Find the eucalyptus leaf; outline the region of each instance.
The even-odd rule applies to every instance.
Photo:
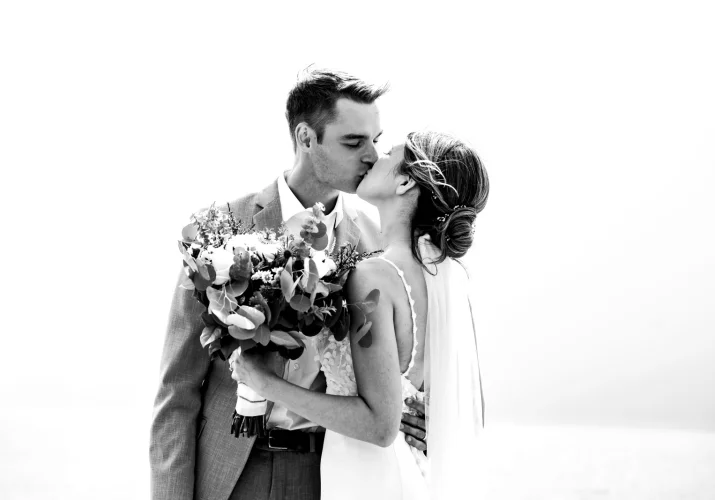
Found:
[[[250,340],[240,341],[229,335],[224,335],[221,339],[220,343],[221,345],[221,352],[223,355],[223,360],[228,360],[233,352],[238,348],[241,342],[251,342]]]
[[[198,233],[198,228],[196,224],[191,223],[183,228],[182,233],[182,238],[187,241],[194,241]]]
[[[221,328],[219,327],[206,326],[203,330],[200,339],[201,344],[205,349],[205,347],[219,338],[221,334]]]
[[[321,251],[325,250],[328,246],[329,239],[327,235],[327,234],[320,237],[314,237],[313,243],[312,245],[313,249],[318,250],[316,251]]]
[[[193,272],[198,272],[198,269],[196,261],[187,251],[182,242],[179,242],[179,248],[183,256],[184,261]]]
[[[301,343],[298,342],[295,338],[284,331],[279,330],[275,330],[270,333],[270,339],[274,344],[291,348],[300,347]]]
[[[303,334],[307,337],[313,337],[322,331],[325,325],[322,321],[316,319],[309,323],[306,322],[305,326],[301,330]]]
[[[319,280],[319,275],[317,266],[315,262],[312,258],[308,259],[308,271],[309,271],[308,275],[307,286],[305,286],[305,290],[309,293],[312,293],[315,287]]]
[[[291,273],[284,269],[282,272],[280,277],[281,289],[286,300],[289,301],[293,298],[298,281],[293,282],[292,275]]]
[[[247,289],[249,284],[249,280],[245,279],[236,281],[232,281],[229,285],[226,285],[226,293],[234,298],[238,297],[244,293]]]
[[[327,232],[327,227],[325,223],[321,221],[317,223],[317,226],[318,232],[313,235],[315,239],[321,238],[325,236]]]
[[[204,325],[207,326],[221,326],[216,323],[216,322],[214,318],[208,311],[204,311],[201,315],[201,319]]]
[[[245,329],[241,327],[233,325],[230,325],[228,328],[229,335],[234,338],[238,340],[244,340],[253,339],[255,335],[256,331],[253,329]]]
[[[234,313],[226,317],[226,323],[230,326],[236,326],[245,330],[255,330],[256,326],[251,320],[239,314]]]
[[[330,294],[330,290],[328,286],[323,282],[321,281],[317,281],[315,288],[313,292],[316,296],[319,295],[323,297],[325,297],[329,295]]]
[[[292,297],[290,301],[290,305],[294,310],[305,313],[310,309],[311,305],[309,297],[302,294],[299,294]]]
[[[214,268],[211,264],[207,264],[200,258],[196,259],[196,263],[198,270],[198,272],[203,279],[212,283],[216,277],[216,273]]]
[[[371,330],[368,330],[362,337],[358,342],[358,343],[361,347],[366,348],[370,347],[372,343],[372,335]]]
[[[347,310],[348,309],[343,308],[338,320],[332,327],[331,330],[332,331],[336,341],[341,341],[347,336],[350,326],[350,315]]]
[[[372,322],[369,321],[365,323],[351,336],[357,341],[360,342],[360,341],[370,330],[372,326]],[[367,346],[362,346],[365,347]]]
[[[265,322],[265,316],[262,312],[257,309],[253,307],[247,306],[240,306],[236,311],[237,314],[247,319],[252,322],[254,326],[252,328],[256,328],[261,325]]]
[[[268,345],[271,339],[271,331],[267,328],[265,324],[260,324],[256,331],[256,334],[253,339],[255,341],[260,344],[264,346]]]
[[[193,276],[193,283],[196,290],[203,292],[210,288],[214,280],[206,280],[202,277],[200,273],[196,272]]]
[[[286,302],[281,298],[277,298],[279,299],[273,301],[270,305],[270,309],[271,313],[270,315],[270,319],[267,323],[270,329],[276,326],[276,325],[280,319],[280,314]]]
[[[365,314],[369,314],[373,312],[376,308],[379,302],[380,297],[380,293],[379,289],[373,289],[361,304],[361,308]]]
[[[272,312],[267,302],[261,293],[257,291],[258,292],[254,292],[253,296],[256,301],[262,307],[265,318],[265,324],[270,325],[272,318]]]
[[[294,360],[299,359],[302,355],[306,347],[303,347],[292,349],[281,347],[279,347],[279,352],[281,356],[290,360]]]
[[[234,298],[227,294],[225,288],[217,289],[213,287],[209,287],[205,290],[210,303],[209,310],[225,323],[227,323],[228,316],[232,314],[234,309],[238,306],[238,302]]]
[[[280,316],[278,322],[277,320],[276,326],[280,326],[284,328],[294,328],[297,326],[296,321],[292,321],[287,318],[283,316]]]
[[[239,345],[242,351],[242,352],[251,349],[257,345],[257,344],[254,340],[250,339],[246,340],[243,340],[239,341]]]

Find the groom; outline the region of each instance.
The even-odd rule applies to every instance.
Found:
[[[200,320],[202,307],[189,292],[176,286],[161,360],[160,385],[155,402],[150,451],[152,500],[195,499],[200,500],[259,499],[320,499],[320,461],[324,431],[310,422],[280,406],[270,404],[266,418],[267,438],[233,437],[229,432],[236,399],[236,386],[224,361],[211,361],[198,340],[203,326]],[[340,72],[314,70],[306,73],[289,93],[286,113],[295,152],[295,166],[262,191],[242,197],[230,203],[231,210],[241,221],[255,225],[256,229],[277,229],[283,221],[289,223],[288,229],[297,233],[299,228],[290,227],[290,218],[321,201],[325,206],[330,246],[351,243],[361,252],[379,249],[379,232],[374,222],[344,199],[342,192],[354,193],[362,177],[377,160],[376,143],[382,132],[376,100],[387,91]],[[287,362],[276,355],[273,363],[276,373],[291,382],[311,390],[324,391],[326,384],[312,347],[310,343],[299,360]],[[424,418],[404,415],[403,428],[411,444],[425,450]]]

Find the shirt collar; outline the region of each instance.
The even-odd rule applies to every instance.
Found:
[[[297,214],[307,210],[296,197],[287,184],[285,174],[279,175],[277,183],[279,199],[281,204],[282,218],[284,222]],[[343,218],[343,193],[339,192],[335,207],[331,213],[325,215],[329,220],[334,218],[334,225],[331,227],[335,228],[339,225]]]

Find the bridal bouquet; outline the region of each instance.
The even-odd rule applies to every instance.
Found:
[[[349,272],[362,260],[373,254],[359,253],[350,245],[342,246],[332,256],[326,252],[328,241],[323,205],[319,203],[302,216],[300,235],[290,234],[283,225],[278,232],[253,230],[242,225],[228,208],[227,213],[213,206],[193,215],[190,223],[183,229],[179,249],[183,255],[186,277],[180,287],[193,291],[194,297],[206,307],[201,317],[204,327],[199,340],[212,359],[228,360],[235,351],[254,349],[277,352],[286,359],[296,359],[302,355],[307,339],[328,328],[339,341],[350,331],[365,348],[372,342],[369,331],[371,324],[363,319],[362,324],[351,324],[343,288]],[[263,435],[267,401],[239,381],[231,431],[235,435]],[[352,305],[365,314],[373,311],[379,300],[379,290],[373,290],[361,303]]]

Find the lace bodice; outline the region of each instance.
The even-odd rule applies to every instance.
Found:
[[[320,334],[313,338],[317,354],[314,361],[319,362],[326,378],[327,386],[326,393],[335,395],[354,396],[358,394],[352,359],[350,341],[348,336],[338,342],[328,329],[324,329]],[[395,268],[406,290],[412,317],[413,348],[407,370],[401,375],[402,395],[403,402],[407,397],[414,396],[418,391],[407,377],[415,362],[415,357],[417,350],[417,331],[415,303],[412,297],[411,288],[407,282],[401,269],[391,261],[381,256],[380,258]],[[408,409],[403,403],[403,410]]]

